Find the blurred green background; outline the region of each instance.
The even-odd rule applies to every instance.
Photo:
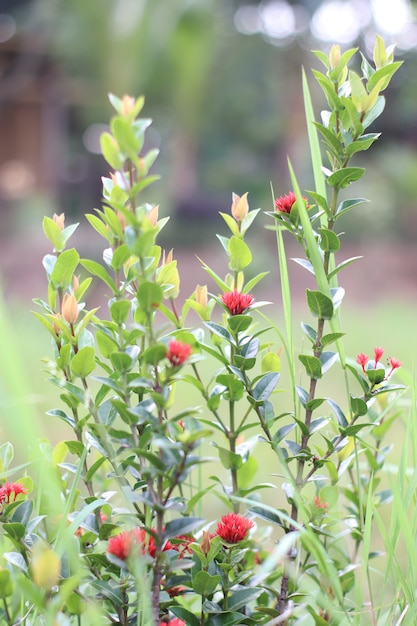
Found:
[[[82,253],[101,258],[100,243],[82,216],[101,204],[101,177],[109,171],[99,152],[99,138],[111,114],[107,93],[146,95],[144,114],[154,119],[145,148],[158,147],[162,151],[154,169],[163,178],[148,191],[144,200],[160,204],[160,214],[173,216],[163,233],[162,245],[174,248],[182,277],[181,298],[188,297],[196,284],[207,282],[194,253],[225,274],[226,266],[219,256],[214,232],[226,232],[218,211],[229,211],[232,190],[240,195],[248,190],[251,208],[272,209],[271,184],[277,197],[289,191],[288,154],[304,190],[312,187],[301,87],[301,66],[306,67],[317,117],[326,103],[312,80],[311,67],[322,69],[311,49],[329,50],[334,42],[345,48],[357,46],[370,58],[377,32],[388,44],[397,43],[397,58],[406,61],[387,92],[387,108],[372,130],[382,132],[382,139],[355,160],[368,171],[352,192],[372,201],[346,217],[343,258],[363,254],[365,258],[344,271],[339,278],[347,293],[344,317],[350,354],[372,353],[374,345],[382,345],[412,370],[416,343],[414,318],[417,286],[416,230],[417,164],[417,120],[415,103],[417,88],[417,3],[406,0],[263,0],[0,0],[0,275],[22,363],[27,375],[31,401],[41,419],[51,404],[39,359],[50,351],[48,335],[30,315],[31,298],[47,296],[41,261],[49,250],[41,229],[42,216],[65,211],[67,222],[82,222],[73,243]],[[262,228],[268,220],[260,218],[250,241],[256,253],[253,271],[272,270],[261,295],[277,303],[274,312],[278,321],[282,318],[274,236]],[[292,277],[297,316],[308,318],[303,294],[309,277],[294,263]],[[92,292],[86,308],[95,306],[102,296]],[[288,242],[289,256],[300,255]],[[10,412],[6,401],[1,412]]]

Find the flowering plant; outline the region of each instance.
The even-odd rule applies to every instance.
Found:
[[[67,244],[78,225],[66,226],[63,214],[44,218],[43,229],[53,249],[43,260],[49,285],[46,300],[36,300],[43,312],[35,314],[51,336],[53,354],[47,365],[51,382],[59,389],[61,406],[48,413],[63,422],[72,436],[52,448],[43,443],[43,470],[48,476],[47,488],[27,477],[0,486],[2,545],[0,577],[1,622],[7,624],[86,624],[224,626],[243,624],[321,624],[393,623],[411,604],[405,588],[398,589],[388,600],[374,602],[370,541],[373,525],[381,519],[378,508],[389,501],[389,490],[377,491],[389,448],[383,442],[398,413],[395,407],[403,387],[391,381],[400,361],[389,356],[387,369],[382,363],[383,348],[376,348],[373,361],[361,353],[355,361],[346,357],[339,313],[345,291],[338,284],[339,272],[356,259],[336,260],[342,241],[336,225],[340,217],[366,201],[361,198],[340,199],[341,191],[363,176],[365,169],[349,165],[355,154],[368,149],[380,135],[366,130],[384,110],[383,91],[400,65],[378,36],[372,65],[363,57],[360,75],[348,67],[356,51],[333,46],[329,56],[316,52],[327,73],[313,71],[330,108],[315,123],[307,82],[303,75],[304,97],[316,189],[302,193],[290,162],[289,169],[294,191],[277,198],[267,216],[269,227],[276,231],[285,330],[268,318],[255,292],[267,272],[249,276],[252,253],[246,234],[261,210],[249,210],[247,194],[232,196],[231,213],[221,213],[231,236],[218,236],[228,264],[224,278],[203,262],[212,287],[197,286],[193,294],[179,306],[180,274],[172,252],[165,254],[156,242],[168,218],[159,218],[158,208],[140,200],[145,189],[158,178],[149,173],[158,151],[143,153],[144,135],[151,120],[139,117],[144,99],[109,97],[116,112],[101,140],[102,152],[113,172],[103,180],[103,207],[85,217],[105,243],[103,262],[83,257]],[[311,322],[301,324],[309,349],[298,352],[294,340],[289,278],[283,232],[294,236],[303,255],[295,260],[314,277],[315,287],[305,292]],[[322,391],[329,369],[338,366],[347,390],[341,401]],[[83,300],[93,280],[103,285],[109,314],[96,307],[87,310]],[[279,395],[281,370],[288,377],[289,405]],[[258,482],[259,449],[269,482]],[[322,166],[319,135],[325,146],[328,165]],[[214,462],[205,443],[211,441],[217,453]],[[12,459],[3,454],[4,477]],[[207,469],[213,462],[221,472]],[[367,579],[368,593],[361,591]]]

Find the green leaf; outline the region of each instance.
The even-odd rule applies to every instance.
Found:
[[[399,69],[403,62],[393,62],[375,71],[369,79],[367,84],[367,88],[368,92],[372,91],[374,87],[378,86],[378,91],[383,91],[388,85],[394,73]]]
[[[228,610],[234,611],[242,607],[247,605],[254,600],[259,597],[264,590],[261,588],[252,587],[249,587],[232,592],[229,597],[228,602]]]
[[[330,333],[323,336],[321,340],[321,346],[324,347],[336,341],[345,335],[345,333],[341,332],[337,332],[333,333]]]
[[[85,379],[95,368],[95,351],[93,347],[89,346],[85,346],[78,351],[72,359],[70,365],[73,375]]]
[[[97,262],[92,260],[86,259],[82,259],[80,262],[83,267],[93,275],[99,278],[111,289],[112,293],[117,293],[117,288],[115,283],[103,266]]]
[[[93,228],[105,239],[111,244],[113,240],[113,236],[110,230],[107,228],[105,223],[94,214],[86,214],[85,216]]]
[[[252,261],[252,255],[250,250],[244,240],[234,235],[230,239],[228,244],[229,262],[229,267],[232,271],[237,272],[241,271],[247,267]]]
[[[185,622],[186,626],[200,626],[201,622],[195,615],[185,608],[181,606],[172,605],[169,610],[178,618]]]
[[[124,324],[126,321],[130,311],[131,303],[129,300],[123,299],[118,300],[114,300],[110,302],[110,311],[112,319],[116,324]]]
[[[315,343],[317,336],[317,331],[315,330],[310,326],[302,322],[301,325],[303,331],[305,335],[309,338],[312,343]]]
[[[111,130],[118,144],[120,150],[125,157],[132,159],[134,163],[136,163],[138,154],[142,146],[140,141],[136,136],[130,123],[126,119],[119,117],[114,117],[111,123]]]
[[[79,253],[74,249],[70,249],[61,253],[56,260],[50,279],[55,289],[59,288],[64,289],[70,286],[71,282],[79,261]]]
[[[18,541],[24,537],[26,533],[26,529],[24,525],[18,522],[13,522],[11,523],[4,523],[2,526],[6,533],[14,540]],[[1,590],[0,593],[1,595]]]
[[[367,414],[368,410],[368,408],[366,402],[362,399],[363,398],[350,396],[350,404],[351,414],[354,416],[363,416]]]
[[[223,327],[215,323],[211,322],[205,322],[205,326],[208,327],[211,332],[212,332],[216,335],[224,339],[233,345],[236,345],[235,341],[229,331]]]
[[[107,132],[101,133],[100,141],[100,145],[102,154],[105,159],[114,170],[118,170],[122,168],[123,160],[120,155],[117,143],[112,135]]]
[[[360,179],[365,172],[365,168],[353,167],[347,167],[335,171],[328,177],[327,181],[330,186],[339,188],[343,188],[347,187],[350,183]]]
[[[331,272],[328,274],[329,279],[346,267],[351,263],[364,257],[360,256],[355,256],[357,257],[352,257],[342,262]]]
[[[43,230],[46,236],[52,244],[55,250],[59,252],[62,251],[65,246],[63,235],[61,230],[57,223],[52,219],[45,216],[43,220]]]
[[[228,321],[228,326],[234,333],[247,331],[253,320],[253,318],[249,315],[240,314],[240,315],[229,316]]]
[[[368,149],[380,135],[380,133],[373,133],[371,134],[367,134],[363,135],[356,140],[352,142],[346,147],[345,151],[347,156],[350,157],[355,153],[360,151],[364,151]]]
[[[4,552],[3,556],[7,562],[14,566],[18,568],[27,574],[28,568],[28,567],[23,557],[20,553],[16,552]]]
[[[0,597],[5,598],[13,594],[13,583],[12,583],[10,571],[6,569],[2,569],[0,572]]]
[[[317,379],[321,378],[322,374],[322,368],[320,360],[316,357],[312,355],[304,355],[299,355],[299,359],[304,366],[307,374],[310,378]]]
[[[157,309],[163,300],[163,292],[160,286],[155,283],[151,282],[143,282],[140,286],[138,290],[137,297],[139,304],[144,312],[150,313]]]
[[[101,353],[105,358],[109,358],[112,353],[118,351],[118,345],[116,341],[110,336],[102,330],[96,330],[96,339],[98,347]]]
[[[322,352],[320,356],[320,361],[322,370],[322,374],[323,374],[329,370],[331,366],[335,363],[338,357],[338,354],[334,352],[326,351],[328,352]]]
[[[111,260],[111,267],[116,271],[121,269],[131,256],[131,252],[129,247],[126,243],[117,247],[114,251]]]
[[[340,241],[338,236],[331,230],[324,228],[320,228],[318,232],[319,232],[321,236],[320,241],[320,246],[324,251],[331,252],[336,252],[340,247]]]
[[[224,212],[219,212],[219,213],[225,221],[233,235],[238,236],[240,236],[239,229],[238,225],[236,221],[231,215],[223,213]]]
[[[201,527],[204,522],[204,518],[194,517],[181,517],[168,522],[165,527],[163,534],[163,540],[164,540],[176,537],[180,535],[185,535],[190,533],[200,527]]]
[[[252,391],[252,395],[254,399],[258,402],[262,402],[268,399],[274,390],[278,382],[279,378],[279,372],[269,372],[261,377]]]
[[[230,469],[237,470],[242,467],[242,458],[240,454],[237,454],[212,442],[212,444],[218,449],[220,461],[225,469],[230,470]]]
[[[345,415],[339,405],[331,399],[327,397],[327,401],[330,406],[335,414],[337,420],[339,425],[344,428],[348,427],[348,422]]]
[[[328,320],[333,317],[334,309],[333,303],[331,299],[319,291],[314,291],[307,289],[306,291],[307,301],[310,311],[312,315],[321,319]]]
[[[221,575],[211,575],[207,572],[203,570],[199,570],[196,574],[192,579],[192,586],[195,593],[204,597],[211,596],[214,592],[218,586],[221,581]]]

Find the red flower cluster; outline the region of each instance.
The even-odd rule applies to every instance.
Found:
[[[167,352],[166,357],[170,362],[172,366],[179,366],[183,364],[189,357],[192,352],[192,347],[188,344],[173,339],[169,343]]]
[[[153,558],[156,556],[156,545],[153,536],[148,533],[142,528],[136,528],[129,531],[124,531],[112,537],[108,541],[107,551],[121,560],[126,560],[135,548],[142,555],[147,554]],[[167,541],[164,545],[163,550],[176,550],[179,554],[179,558],[183,558],[187,553],[191,554],[192,552],[188,545],[195,540],[191,535],[180,535],[174,539],[174,543]]]
[[[316,508],[327,510],[329,505],[328,504],[328,503],[322,500],[321,499],[317,494],[315,497],[314,495],[314,504]]]
[[[121,560],[126,560],[135,548],[138,548],[138,552],[144,555],[147,554],[152,557],[155,557],[156,553],[156,546],[153,537],[147,533],[143,528],[136,528],[130,531],[124,531],[112,537],[108,541],[107,551]],[[167,550],[172,548],[170,542],[167,542],[163,549]]]
[[[223,293],[222,300],[225,305],[229,311],[231,315],[239,315],[243,313],[254,302],[254,298],[249,294],[243,294],[237,290],[234,291]]]
[[[296,201],[296,197],[294,192],[290,192],[284,196],[281,196],[275,200],[274,204],[277,211],[280,212],[289,214],[293,206]],[[304,195],[303,199],[305,202],[308,209],[308,200]]]
[[[395,369],[401,367],[401,362],[397,359],[393,357],[388,357],[388,364],[391,368],[387,375],[386,374],[385,379],[389,378]],[[364,373],[366,373],[365,366],[369,362],[369,357],[363,353],[359,353],[356,358],[356,362],[361,366]],[[376,347],[374,350],[374,368],[375,370],[383,354],[384,350],[380,347]]]
[[[5,483],[0,489],[0,503],[4,502],[8,503],[13,502],[16,500],[17,495],[22,494],[27,494],[27,489],[20,483]],[[14,498],[11,500],[12,493]]]
[[[228,543],[235,544],[245,539],[246,539],[248,531],[254,526],[253,522],[247,518],[237,513],[230,513],[222,517],[217,526],[216,532],[215,534],[219,536]]]
[[[159,626],[186,626],[185,622],[182,620],[178,618],[175,618],[167,622],[165,621],[161,621]]]

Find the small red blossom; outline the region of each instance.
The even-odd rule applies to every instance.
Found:
[[[175,618],[169,621],[161,621],[159,626],[186,626],[185,622],[182,620],[178,618]]]
[[[374,353],[375,369],[384,352],[383,348],[381,347],[378,347],[374,348]]]
[[[22,494],[27,494],[27,489],[20,483],[10,483],[6,482],[0,489],[0,503],[4,502],[8,503],[13,502],[16,500],[17,495]]]
[[[114,536],[109,538],[107,547],[107,551],[121,560],[126,560],[129,556],[135,543],[135,539],[132,531],[125,531]]]
[[[290,214],[291,210],[293,206],[296,201],[296,197],[295,193],[291,191],[287,194],[276,199],[274,203],[275,207],[278,212]],[[303,199],[305,202],[308,209],[308,199],[303,195]]]
[[[389,378],[395,369],[401,367],[402,363],[397,359],[393,357],[388,357],[388,364],[391,368],[391,369],[387,375],[386,378]]]
[[[223,293],[222,300],[231,315],[239,315],[243,313],[247,308],[253,304],[254,298],[249,294],[243,294],[237,290],[232,291]]]
[[[235,513],[230,513],[224,516],[223,516],[217,527],[215,534],[220,536],[225,541],[228,543],[235,544],[247,538],[248,531],[255,525],[252,521],[242,515]]]
[[[179,558],[183,558],[187,554],[192,554],[193,552],[191,548],[189,547],[191,543],[193,543],[196,541],[192,535],[180,535],[173,538],[171,543],[171,548],[179,553]]]
[[[356,358],[356,363],[357,363],[361,366],[364,373],[365,373],[365,366],[369,359],[369,357],[363,353],[360,353]]]
[[[126,560],[135,548],[140,553],[143,555],[147,554],[153,558],[156,556],[156,546],[154,538],[142,528],[137,528],[128,531],[124,531],[110,538],[108,542],[107,551],[122,560]],[[168,541],[163,545],[163,550],[173,549],[172,543]]]
[[[172,366],[179,366],[183,364],[189,357],[192,352],[192,347],[188,344],[173,339],[169,343],[167,352],[166,357],[170,362]]]
[[[317,494],[315,497],[314,495],[314,506],[320,509],[322,509],[327,510],[329,505],[328,504],[328,503],[322,500],[321,499]]]

